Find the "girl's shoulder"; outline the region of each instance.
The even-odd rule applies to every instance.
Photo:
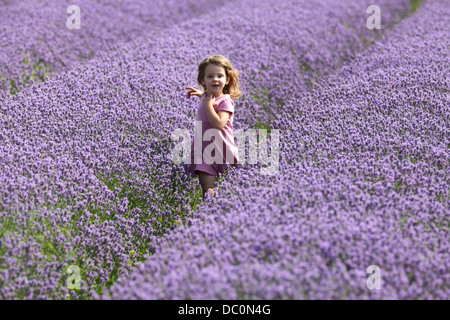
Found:
[[[224,101],[226,100],[231,101],[234,105],[234,101],[231,99],[231,95],[229,94],[225,94],[221,97]]]
[[[233,99],[232,99],[230,94],[226,94],[226,98],[225,99],[229,101],[234,105],[235,105],[235,103]]]

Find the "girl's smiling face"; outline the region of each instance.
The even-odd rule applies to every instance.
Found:
[[[207,89],[207,92],[211,92],[214,97],[218,97],[222,96],[223,88],[229,83],[230,77],[226,78],[226,73],[224,68],[211,63],[209,63],[205,70],[204,83]]]

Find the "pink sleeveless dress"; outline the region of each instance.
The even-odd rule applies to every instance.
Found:
[[[211,136],[209,140],[205,137],[205,132],[213,127],[209,123],[203,101],[207,93],[203,93],[198,106],[197,125],[201,122],[201,131],[202,137],[198,138],[202,140],[201,153],[201,163],[195,164],[194,161],[194,140],[191,144],[191,160],[188,171],[193,179],[197,176],[197,171],[201,171],[216,176],[223,174],[230,169],[230,165],[236,167],[238,160],[238,149],[234,142],[233,130],[234,108],[234,103],[229,94],[225,94],[218,98],[216,98],[213,106],[215,111],[227,111],[231,113],[229,118],[225,126],[222,130],[212,129],[219,133],[220,138],[217,140],[215,136]],[[204,149],[211,144],[212,142],[218,151],[222,147],[221,163],[216,163],[215,161],[211,164],[207,164],[203,155]],[[212,151],[207,152],[206,158],[214,159],[216,150],[212,148]],[[228,164],[226,160],[227,151],[231,160]],[[204,138],[209,141],[203,141]],[[211,150],[212,146],[208,148]],[[210,153],[211,157],[208,156]]]

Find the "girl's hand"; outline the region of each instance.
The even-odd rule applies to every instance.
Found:
[[[205,108],[209,105],[213,106],[215,102],[215,97],[208,91],[207,90],[207,94],[206,96],[203,100],[203,104]]]
[[[192,87],[185,87],[185,89],[191,89],[187,92],[186,97],[189,98],[192,96],[196,96],[201,97],[201,96],[203,93],[203,92]]]

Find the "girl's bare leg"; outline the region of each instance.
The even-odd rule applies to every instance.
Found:
[[[203,192],[202,197],[204,201],[205,199],[205,195],[208,189],[212,197],[213,195],[214,197],[214,188],[216,180],[216,176],[208,174],[208,173],[200,171],[196,171],[199,177],[199,179]]]

